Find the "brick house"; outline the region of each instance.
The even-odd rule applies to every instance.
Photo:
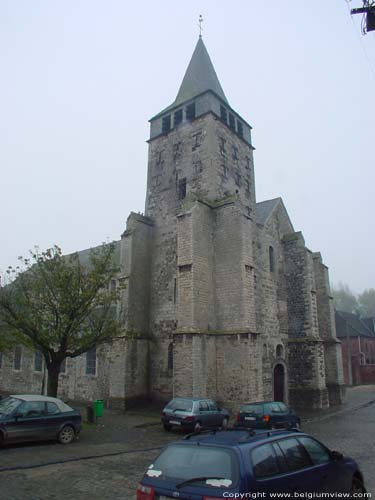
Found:
[[[375,318],[360,318],[358,315],[337,310],[335,314],[337,335],[341,342],[344,378],[345,383],[349,385],[356,385],[370,383],[375,383]]]

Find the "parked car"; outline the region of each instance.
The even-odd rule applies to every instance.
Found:
[[[187,430],[198,432],[203,428],[216,427],[221,427],[226,428],[229,421],[229,412],[225,409],[220,408],[218,404],[211,399],[195,398],[185,398],[179,397],[170,401],[163,410],[161,419],[165,430],[170,431],[173,426]]]
[[[266,402],[246,403],[241,406],[235,422],[235,427],[240,427],[261,429],[292,428],[299,429],[301,424],[301,420],[296,414],[293,409],[281,402],[271,401],[264,401]]]
[[[225,431],[210,431],[188,435],[183,440],[167,445],[148,468],[137,488],[137,500],[165,500],[171,498],[182,500],[217,500],[225,498],[243,498],[239,495],[252,492],[266,498],[271,498],[267,494],[290,494],[292,498],[295,493],[331,493],[335,495],[339,493],[365,493],[363,476],[356,462],[352,459],[329,449],[314,438],[298,431],[278,430],[268,431],[240,430],[230,429]]]
[[[14,442],[55,439],[62,444],[67,444],[71,443],[81,430],[82,420],[80,411],[72,408],[59,399],[40,395],[13,395],[0,400],[0,444]]]

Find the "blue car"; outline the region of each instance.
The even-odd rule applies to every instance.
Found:
[[[224,431],[210,431],[188,435],[183,440],[167,445],[148,468],[137,489],[137,500],[166,500],[170,499],[189,500],[216,500],[228,498],[274,498],[273,493],[284,493],[302,497],[302,493],[365,493],[364,480],[357,464],[352,458],[345,457],[339,452],[331,451],[313,437],[297,431],[281,430],[260,431],[231,429]],[[248,497],[251,493],[259,495],[256,497]]]
[[[70,444],[81,431],[82,421],[80,411],[72,408],[59,399],[40,395],[12,395],[0,401],[0,445],[10,443],[41,440],[55,439],[62,444]]]
[[[293,409],[281,402],[273,401],[263,401],[265,402],[247,403],[242,405],[237,416],[235,426],[240,427],[262,429],[290,428],[299,429],[301,424],[301,420],[296,414]]]

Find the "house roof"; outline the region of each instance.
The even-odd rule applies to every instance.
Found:
[[[362,318],[362,320],[365,324],[373,333],[375,336],[375,317],[365,317],[367,318]]]
[[[336,311],[335,315],[336,321],[336,327],[337,337],[344,338],[348,336],[353,337],[363,336],[364,337],[375,337],[374,332],[367,326],[365,321],[355,314],[342,311]]]

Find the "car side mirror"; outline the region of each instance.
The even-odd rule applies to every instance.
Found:
[[[339,461],[343,459],[344,457],[342,453],[337,451],[331,451],[331,456],[332,460],[337,461]]]
[[[13,414],[13,416],[16,420],[17,419],[21,417],[23,417],[23,415],[21,413],[17,412]]]

